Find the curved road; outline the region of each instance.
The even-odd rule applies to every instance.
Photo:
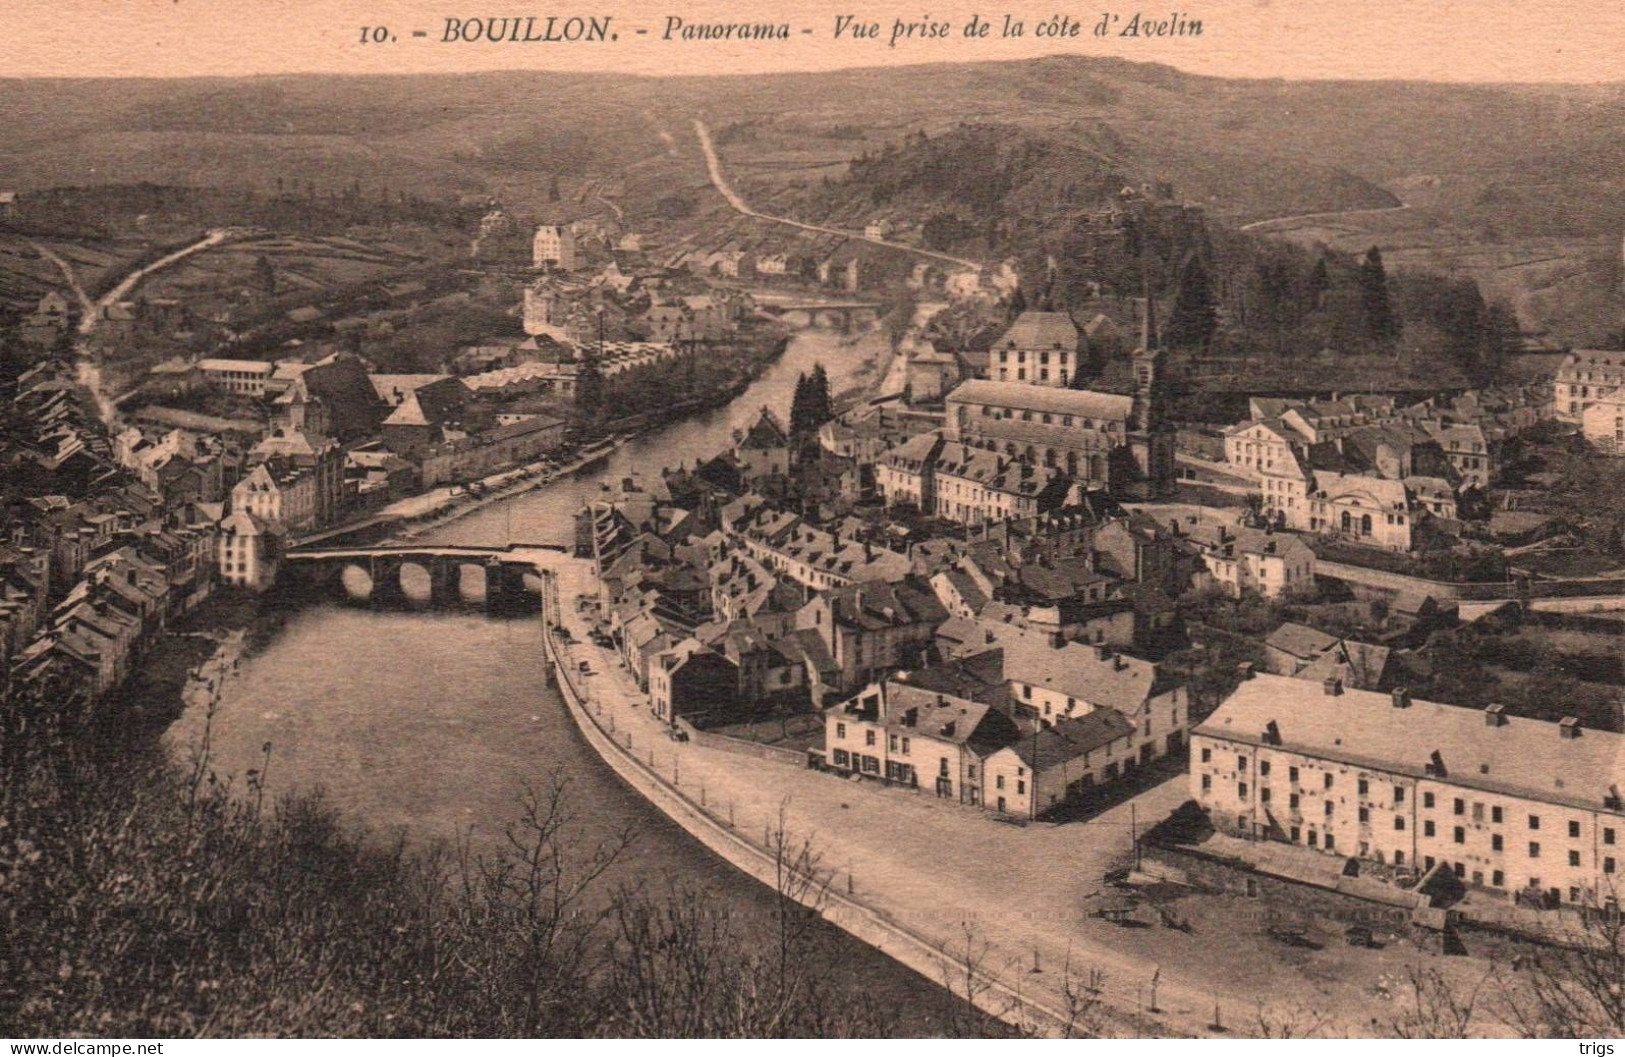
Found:
[[[1327,219],[1352,216],[1371,215],[1409,210],[1413,206],[1403,203],[1397,206],[1352,210],[1322,212],[1264,219],[1243,225],[1237,230],[1244,232],[1258,229],[1272,224],[1284,224],[1297,221]]]
[[[116,400],[106,393],[100,369],[89,349],[88,339],[102,319],[107,308],[122,299],[150,274],[168,267],[187,257],[225,241],[232,234],[226,228],[211,231],[202,239],[132,271],[101,297],[93,301],[82,287],[71,264],[59,255],[38,242],[30,243],[40,255],[55,264],[81,306],[81,315],[77,328],[79,339],[75,342],[76,374],[78,382],[91,392],[96,402],[100,417],[110,429],[115,427],[117,419]]]
[[[806,223],[787,218],[760,213],[751,207],[727,182],[708,129],[700,119],[694,119],[693,123],[704,154],[711,182],[734,210],[743,215],[816,233],[832,235],[886,247],[949,263],[962,268],[978,271],[983,267],[980,263],[917,247],[877,238],[872,238],[860,233]]]

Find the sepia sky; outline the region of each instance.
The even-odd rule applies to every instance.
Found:
[[[9,0],[0,7],[0,75],[69,77],[242,75],[296,72],[406,73],[504,69],[610,70],[653,75],[758,72],[1027,57],[1065,52],[1158,61],[1201,74],[1301,79],[1412,79],[1466,81],[1586,82],[1625,79],[1625,4],[1616,0],[1209,0],[1091,1],[963,0],[935,4],[911,0],[831,3],[821,0],[675,0],[664,4],[642,0],[558,0],[551,6],[531,0]],[[621,38],[616,44],[441,44],[445,17],[610,15]],[[791,41],[720,45],[661,41],[668,14],[694,23],[745,18],[791,24]],[[949,21],[953,35],[948,41],[901,43],[832,41],[832,29],[838,13],[880,22],[883,37],[897,18]],[[1089,31],[1106,11],[1126,20],[1137,11],[1156,19],[1176,13],[1204,24],[1201,38],[1150,40],[1098,39]],[[1006,12],[1029,23],[1024,39],[966,41],[959,31],[974,12],[997,24]],[[1036,22],[1066,12],[1085,27],[1074,40],[1040,40],[1034,34]],[[392,44],[360,44],[361,27],[383,25],[399,38]]]

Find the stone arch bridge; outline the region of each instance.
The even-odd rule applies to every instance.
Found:
[[[563,554],[564,547],[525,545],[496,548],[443,545],[384,545],[293,550],[283,556],[279,585],[321,599],[342,600],[384,608],[478,608],[493,612],[530,612],[540,608],[544,554]]]
[[[878,302],[832,300],[815,302],[758,302],[757,310],[776,317],[790,327],[809,327],[833,329],[843,333],[849,333],[859,326],[877,321],[886,312],[886,306]]]

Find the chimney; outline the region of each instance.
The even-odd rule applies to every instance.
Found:
[[[1277,722],[1272,719],[1266,725],[1263,737],[1264,743],[1272,745],[1281,745],[1281,736]]]
[[[1119,653],[1112,656],[1113,667],[1114,671],[1121,671],[1127,668],[1127,662]]]
[[[1255,673],[1255,668],[1253,662],[1241,662],[1237,667],[1237,672],[1240,680],[1245,681],[1252,679]]]
[[[1392,706],[1397,709],[1404,709],[1410,707],[1411,701],[1411,697],[1408,688],[1402,687],[1396,687],[1391,692],[1391,698]]]
[[[1066,640],[1064,636],[1059,630],[1052,634],[1052,648],[1059,650],[1066,646]]]
[[[984,632],[984,641],[986,645],[992,645],[996,639],[994,633],[990,628]]]
[[[1323,691],[1326,696],[1340,696],[1343,691],[1343,684],[1341,679],[1334,676],[1325,678],[1323,685]]]
[[[1572,740],[1580,737],[1582,729],[1578,718],[1571,716],[1566,716],[1559,723],[1559,737],[1565,740]]]
[[[1497,703],[1492,703],[1484,709],[1486,727],[1500,727],[1506,725],[1507,719],[1504,713],[1504,705]]]
[[[1110,652],[1106,645],[1102,642],[1098,642],[1093,645],[1094,656],[1098,660],[1103,661],[1109,658]]]

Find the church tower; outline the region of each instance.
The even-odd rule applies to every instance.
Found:
[[[1139,345],[1132,354],[1133,388],[1130,442],[1137,478],[1131,490],[1136,498],[1145,499],[1165,498],[1173,491],[1175,480],[1175,429],[1166,419],[1163,371],[1163,351],[1155,322],[1155,302],[1148,294],[1141,301],[1141,332]]]

